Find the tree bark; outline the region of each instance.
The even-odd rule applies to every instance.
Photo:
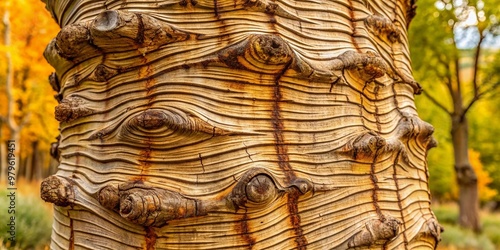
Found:
[[[415,8],[412,1],[251,1],[133,1],[47,0],[47,7],[63,29],[46,49],[45,56],[57,71],[50,82],[59,92],[55,115],[60,122],[61,137],[56,152],[60,152],[58,173],[42,181],[41,189],[42,199],[56,204],[51,249],[377,249],[434,249],[440,237],[441,228],[431,210],[426,151],[435,145],[432,126],[419,119],[414,104],[414,94],[420,92],[420,86],[412,79],[406,30]]]

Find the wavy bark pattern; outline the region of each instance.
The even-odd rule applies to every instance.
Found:
[[[412,78],[406,29],[414,11],[413,1],[380,1],[188,0],[148,1],[114,0],[46,0],[48,8],[63,30],[46,49],[45,56],[57,70],[51,81],[62,101],[56,109],[56,117],[60,122],[60,164],[58,173],[43,183],[45,199],[57,203],[51,249],[381,249],[434,249],[441,230],[431,210],[426,153],[433,146],[432,127],[418,118],[413,97],[421,88]]]

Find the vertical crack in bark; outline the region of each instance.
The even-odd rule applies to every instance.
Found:
[[[377,193],[379,189],[377,175],[376,177],[375,167],[379,153],[380,153],[380,148],[377,148],[374,155],[372,165],[371,163],[370,170],[370,181],[371,179],[373,185],[372,196],[372,200],[375,211],[381,221],[384,221],[385,217],[382,213],[380,207],[378,203],[378,195]]]
[[[219,9],[218,5],[218,1],[217,0],[213,0],[214,10],[214,14],[216,18],[219,18],[218,7]]]
[[[248,151],[248,147],[243,141],[243,145],[245,146],[245,151],[250,160],[253,162],[253,160],[250,153]]]
[[[200,164],[202,168],[203,173],[205,173],[205,168],[203,162],[203,160],[200,152],[198,155],[200,163]]]
[[[284,126],[283,121],[281,115],[281,110],[280,103],[282,100],[282,95],[280,87],[279,81],[282,76],[290,66],[291,62],[288,62],[284,69],[280,73],[276,75],[275,80],[272,113],[271,115],[273,128],[273,134],[275,141],[275,147],[278,159],[278,164],[280,169],[284,171],[286,183],[291,183],[296,177],[291,166],[289,162],[288,150],[284,139],[283,132]]]
[[[365,116],[363,115],[364,103],[364,92],[366,88],[367,85],[365,84],[362,89],[362,90],[360,94],[360,105],[359,103],[360,111],[360,116],[362,125],[366,128],[365,120]]]
[[[148,100],[148,104],[147,102],[148,107],[151,107],[151,103],[153,99],[153,97],[151,97],[151,92],[154,86],[155,82],[155,80],[153,76],[154,72],[154,70],[150,64],[149,65],[148,61],[146,57],[144,57],[144,64],[146,64],[144,71],[142,67],[139,71],[139,78],[145,77],[146,78],[145,85],[146,92],[146,96]]]
[[[248,216],[246,208],[243,216],[240,221],[239,225],[237,226],[237,230],[240,232],[243,239],[248,245],[248,249],[253,249],[254,244],[255,246],[256,240],[251,235],[251,231],[248,224]]]
[[[428,197],[428,201],[429,205],[427,209],[430,213],[431,214],[433,214],[431,207],[432,196],[430,191],[429,180],[430,178],[429,173],[428,164],[427,160],[424,160],[424,169],[426,176],[426,182]],[[428,153],[430,148],[427,148],[425,152],[424,159],[427,159]],[[435,250],[437,248],[438,244],[436,244],[435,246]]]
[[[145,240],[146,246],[145,250],[152,250],[156,249],[155,246],[157,238],[157,234],[156,233],[152,227],[145,227],[145,232],[146,232],[145,236]]]
[[[379,86],[377,85],[374,90],[374,96],[375,102],[374,100],[375,111],[375,115],[377,130],[380,134],[382,130],[381,125],[379,114],[379,108],[377,104],[378,102],[378,96]]]
[[[407,244],[408,246],[408,240],[406,234],[406,229],[407,231],[405,218],[403,212],[403,207],[401,201],[402,201],[400,193],[400,188],[397,176],[397,166],[399,162],[399,158],[403,149],[402,149],[400,150],[399,150],[395,158],[393,166],[393,178],[396,188],[397,202],[403,227],[403,232],[402,232],[405,249],[406,250],[408,249]]]
[[[137,15],[138,23],[138,28],[137,35],[135,39],[135,40],[139,45],[144,43],[145,39],[145,34],[144,23],[142,17],[142,15],[138,13],[135,13],[136,17]]]
[[[145,175],[146,175],[150,166],[150,162],[149,161],[151,157],[152,152],[151,145],[151,138],[147,137],[145,141],[145,149],[140,152],[140,156],[139,160],[141,168],[140,176],[137,179],[143,181],[147,179]]]
[[[274,95],[273,98],[274,100],[272,114],[272,122],[274,130],[273,133],[275,141],[275,146],[278,159],[278,166],[284,171],[285,177],[286,184],[292,183],[296,176],[289,162],[289,157],[283,134],[284,125],[282,120],[280,103],[283,97],[281,91],[279,81],[282,76],[291,65],[291,61],[286,64],[286,65],[282,71],[275,77]],[[298,206],[299,191],[295,188],[293,188],[288,195],[287,205],[290,219],[294,232],[296,236],[295,241],[299,250],[305,250],[307,243],[300,224],[301,220],[299,215]]]
[[[393,94],[393,98],[392,96],[394,103],[395,107],[398,113],[402,116],[403,116],[403,114],[399,106],[399,103],[397,99],[397,93],[395,87],[395,86],[397,83],[398,82],[393,82],[391,85],[392,90]]]
[[[351,40],[354,47],[357,51],[360,51],[359,46],[355,38],[357,30],[356,29],[355,17],[354,12],[354,7],[352,1],[353,0],[348,0],[349,14],[350,19],[352,27],[352,29]]]
[[[290,216],[290,220],[292,224],[294,232],[296,236],[295,241],[297,244],[297,249],[300,250],[306,250],[307,248],[307,240],[303,234],[303,230],[301,226],[301,220],[298,209],[298,201],[300,194],[299,190],[295,188],[292,188],[288,194],[287,206]]]
[[[70,231],[69,246],[69,250],[73,250],[74,248],[74,239],[75,241],[74,237],[73,220],[70,216],[68,212],[68,217],[70,217]]]
[[[151,107],[152,103],[151,91],[153,87],[154,83],[154,79],[152,75],[154,74],[154,70],[150,64],[149,65],[148,60],[143,54],[143,63],[146,65],[138,70],[138,78],[146,78],[145,84],[146,94],[146,98],[148,99],[147,108]],[[147,170],[149,169],[150,165],[149,161],[151,157],[152,152],[151,143],[151,138],[147,137],[144,141],[146,145],[144,150],[140,152],[140,157],[139,161],[141,165],[141,171],[139,179],[143,181],[146,179]],[[136,40],[138,42],[144,42],[144,26],[141,15],[137,13],[137,17],[139,21],[139,29]]]

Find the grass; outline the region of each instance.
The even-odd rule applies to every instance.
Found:
[[[443,250],[491,250],[500,249],[500,213],[493,213],[481,212],[482,232],[478,234],[466,229],[462,228],[457,224],[458,218],[458,208],[456,204],[444,204],[446,205],[434,206],[433,210],[439,221],[446,230],[442,233],[442,240],[439,245],[438,249]]]
[[[21,180],[17,182],[15,211],[16,223],[16,244],[11,246],[11,242],[7,240],[9,236],[7,232],[8,228],[7,224],[9,221],[9,217],[13,214],[8,214],[9,199],[7,198],[8,191],[5,185],[0,185],[0,237],[0,250],[14,250],[27,249],[32,250],[49,249],[50,237],[52,229],[52,206],[43,202],[39,197],[39,183],[29,183]]]

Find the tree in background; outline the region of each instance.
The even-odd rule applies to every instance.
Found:
[[[379,249],[436,249],[441,229],[430,208],[430,193],[428,187],[427,151],[434,146],[433,127],[417,116],[413,95],[420,93],[420,87],[412,78],[408,45],[407,28],[414,14],[414,1],[397,0],[349,1],[270,1],[264,0],[198,1],[46,0],[47,7],[63,29],[45,50],[46,59],[55,67],[60,99],[55,114],[60,123],[60,165],[56,174],[41,183],[42,198],[55,204],[51,249]]]
[[[489,185],[497,191],[497,195],[493,199],[496,203],[496,208],[498,209],[500,205],[500,153],[500,143],[498,143],[498,139],[500,136],[500,126],[496,125],[500,123],[500,99],[498,95],[494,98],[480,102],[473,109],[473,113],[471,113],[471,136],[470,134],[472,148],[480,153],[480,159],[492,180],[492,181]],[[500,57],[496,56],[496,60],[499,61],[493,65],[500,65]],[[496,72],[500,72],[500,69],[496,69]],[[496,77],[500,77],[499,73]]]
[[[456,178],[459,189],[459,205],[460,209],[459,222],[462,226],[480,231],[478,185],[477,176],[470,162],[469,153],[469,128],[468,115],[472,107],[478,100],[490,98],[497,92],[500,82],[495,76],[499,71],[485,70],[485,66],[492,58],[485,53],[485,46],[500,33],[499,24],[500,10],[498,6],[498,1],[481,0],[477,1],[446,1],[420,0],[419,16],[412,25],[412,31],[410,35],[413,62],[416,69],[416,74],[425,87],[424,95],[449,117],[451,129],[450,135],[452,143]],[[461,47],[472,48],[472,58],[471,67],[467,68],[461,65],[464,51]]]
[[[48,155],[50,144],[57,135],[57,122],[53,117],[53,106],[57,104],[53,97],[55,92],[47,83],[47,78],[51,72],[51,66],[45,62],[42,53],[46,45],[59,29],[49,14],[43,11],[44,5],[38,0],[21,0],[17,1],[1,1],[0,6],[0,14],[2,18],[1,30],[2,34],[0,49],[0,92],[0,154],[1,158],[0,169],[0,180],[5,180],[6,166],[5,141],[11,139],[16,140],[18,152],[16,153],[18,170],[21,166],[21,175],[30,179],[33,175],[40,175],[41,168],[48,165],[49,159]]]

